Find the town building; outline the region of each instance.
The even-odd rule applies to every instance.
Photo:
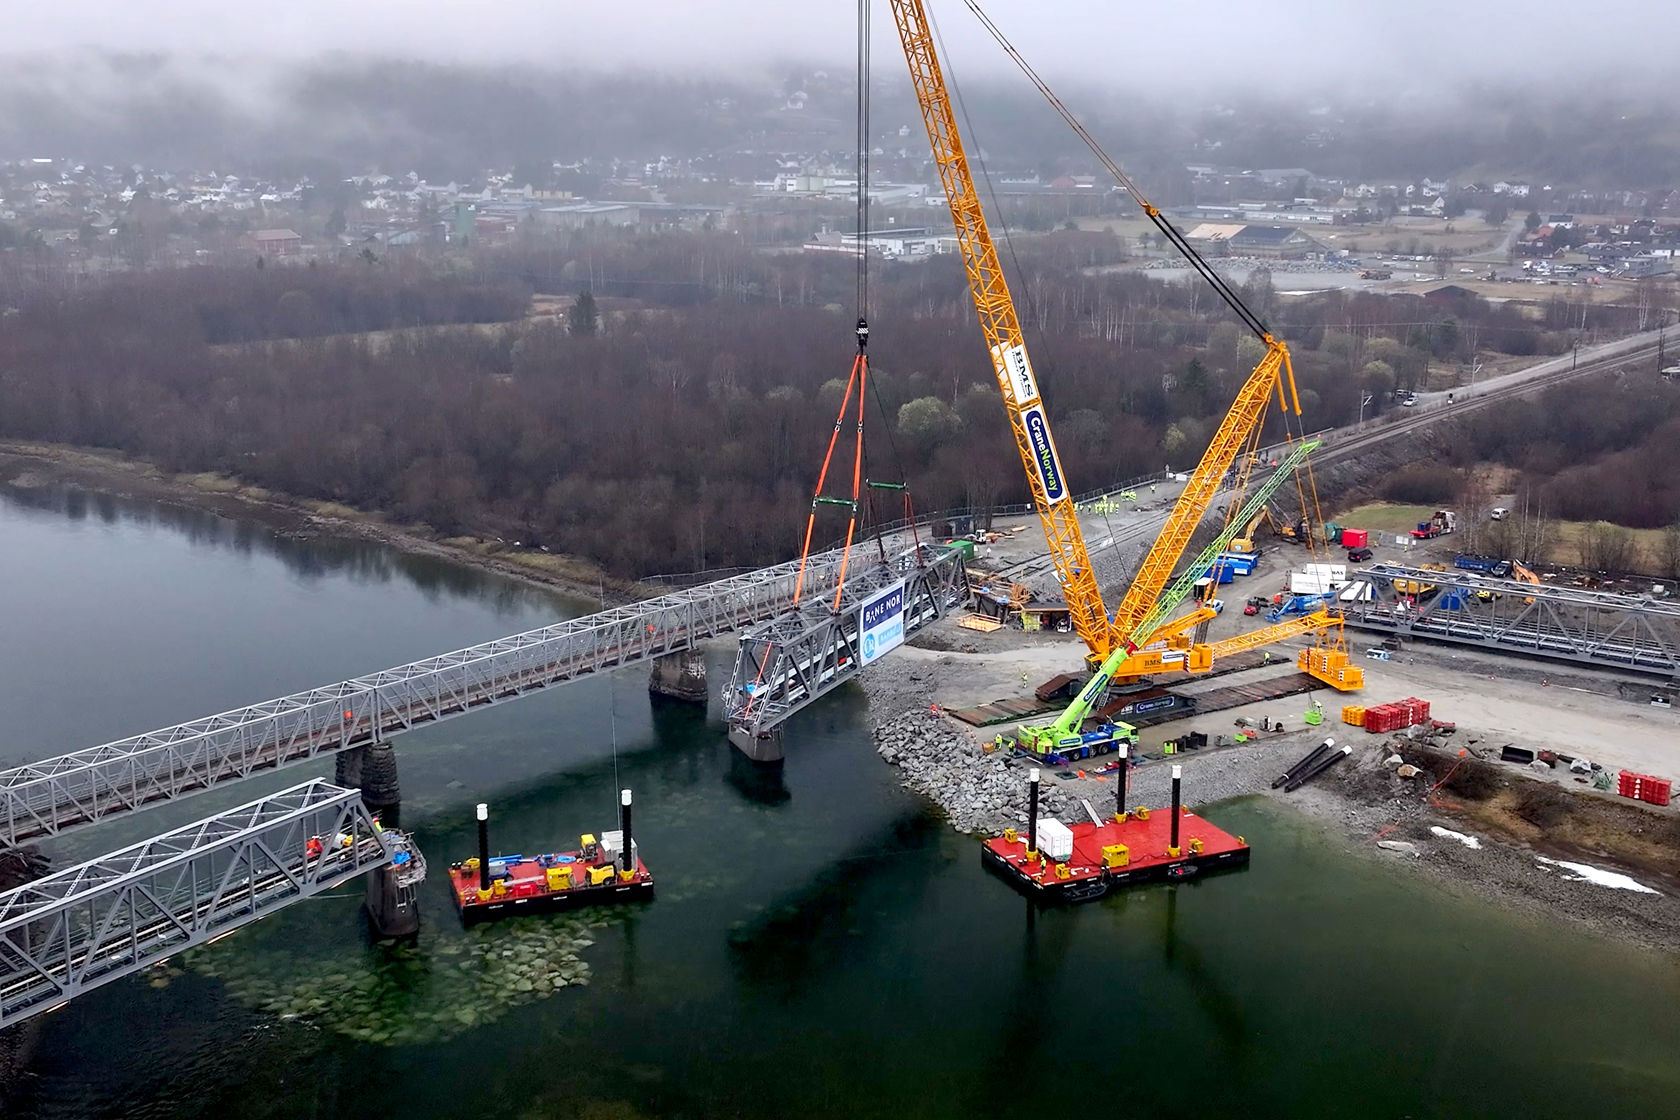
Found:
[[[251,234],[251,243],[261,254],[273,256],[289,256],[302,251],[303,240],[302,236],[289,228],[258,230]]]

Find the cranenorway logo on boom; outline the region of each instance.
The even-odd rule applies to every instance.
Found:
[[[1022,421],[1030,443],[1035,463],[1049,501],[1053,502],[1061,499],[1066,491],[1060,474],[1059,461],[1050,434],[1048,425],[1040,407],[1036,406],[1022,413]]]

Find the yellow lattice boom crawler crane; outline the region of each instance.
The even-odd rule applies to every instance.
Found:
[[[891,8],[956,232],[973,299],[1031,490],[1076,630],[1086,642],[1093,663],[1109,661],[1118,649],[1127,651],[1112,675],[1124,679],[1168,667],[1206,672],[1220,648],[1186,638],[1213,615],[1204,607],[1149,633],[1138,633],[1138,624],[1155,607],[1171,573],[1240,455],[1242,483],[1258,457],[1254,451],[1264,416],[1274,394],[1286,416],[1301,416],[1288,350],[1108,156],[972,0],[969,7],[1162,232],[1266,346],[1266,352],[1239,391],[1113,617],[1108,615],[1085,545],[1016,314],[968,164],[922,0],[891,0]],[[1358,666],[1349,666],[1339,639],[1304,669],[1338,688],[1357,688]],[[1242,637],[1243,649],[1302,633],[1308,619],[1300,619]],[[1140,639],[1176,652],[1164,659],[1157,650],[1139,650]],[[1322,630],[1340,621],[1322,612],[1311,617]]]

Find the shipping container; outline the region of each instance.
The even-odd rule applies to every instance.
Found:
[[[1306,572],[1291,572],[1289,579],[1289,590],[1292,595],[1324,595],[1335,591],[1340,585],[1322,574]]]
[[[1341,532],[1339,543],[1348,548],[1364,547],[1369,545],[1369,531],[1360,529],[1344,528]]]
[[[1042,853],[1052,861],[1064,862],[1072,858],[1073,844],[1073,836],[1071,830],[1055,818],[1041,818],[1037,823],[1037,842]]]

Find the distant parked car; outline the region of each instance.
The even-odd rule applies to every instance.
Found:
[[[1373,550],[1367,546],[1363,546],[1352,549],[1348,551],[1348,559],[1350,563],[1362,563],[1372,558],[1373,554]]]
[[[1495,507],[1491,510],[1490,519],[1496,521],[1504,520],[1509,516],[1510,510],[1505,507]]]
[[[1387,661],[1391,660],[1390,651],[1379,647],[1374,647],[1366,650],[1365,655],[1369,658],[1382,661]]]

